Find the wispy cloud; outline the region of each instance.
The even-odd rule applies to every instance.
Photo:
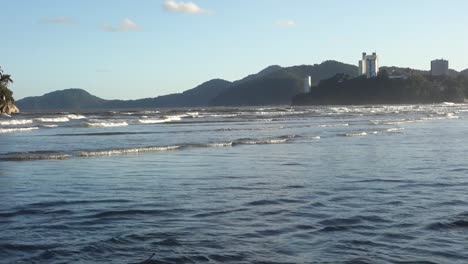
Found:
[[[291,28],[296,26],[296,25],[295,21],[288,19],[284,19],[276,21],[275,25],[278,27],[283,28]]]
[[[117,26],[115,26],[105,23],[102,24],[101,27],[104,30],[110,32],[125,32],[138,31],[140,30],[140,26],[133,21],[127,18],[126,18]]]
[[[77,22],[77,21],[71,18],[67,17],[55,17],[51,18],[43,18],[39,21],[42,23],[53,24],[62,24],[67,25],[76,24]]]
[[[167,11],[179,13],[194,14],[199,14],[204,13],[207,11],[196,4],[192,2],[185,2],[173,0],[165,0],[163,6]]]

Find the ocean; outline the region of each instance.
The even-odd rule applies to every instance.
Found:
[[[0,117],[0,263],[467,263],[468,257],[468,104],[445,103],[430,105],[396,105],[211,108],[84,112],[24,113],[10,117]]]

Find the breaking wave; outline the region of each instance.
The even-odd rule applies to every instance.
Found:
[[[263,139],[259,140],[246,138],[247,139],[240,139],[233,142],[233,146],[240,145],[253,145],[272,144],[276,144],[285,143],[293,139],[291,138],[281,138]]]
[[[82,157],[105,156],[121,155],[128,154],[135,154],[147,152],[155,152],[168,151],[175,150],[181,147],[177,146],[156,146],[154,147],[142,147],[138,148],[116,149],[111,150],[89,151],[84,151],[80,152],[77,156]]]
[[[349,124],[345,123],[343,124],[328,124],[318,125],[318,127],[326,128],[329,127],[338,127],[345,126],[349,126]]]
[[[0,121],[0,125],[6,126],[21,125],[29,124],[33,123],[33,120],[29,119],[24,119],[22,120],[12,120],[4,121]]]
[[[67,118],[74,120],[86,119],[88,117],[86,117],[82,115],[69,114],[68,116],[67,114]]]
[[[48,128],[54,128],[58,127],[58,125],[52,124],[44,124],[46,125],[41,125],[41,127]]]
[[[139,122],[145,124],[150,124],[167,123],[177,121],[181,121],[183,117],[187,117],[189,115],[177,115],[173,116],[167,116],[166,118],[162,119],[139,119]]]
[[[54,118],[35,118],[34,121],[48,123],[58,123],[69,122],[70,120],[69,118],[65,117],[56,117]]]
[[[8,128],[0,129],[0,134],[5,133],[23,132],[26,132],[39,129],[39,127],[27,127],[25,128]]]
[[[49,160],[53,159],[58,160],[74,157],[86,157],[109,156],[135,154],[139,154],[151,152],[159,152],[172,151],[193,148],[229,147],[233,147],[243,145],[254,145],[277,144],[285,143],[297,139],[321,139],[317,136],[306,137],[291,135],[261,139],[257,139],[243,138],[227,142],[218,142],[194,144],[184,144],[165,146],[156,146],[136,147],[112,149],[93,150],[81,151],[60,152],[52,151],[22,152],[9,153],[0,155],[0,161],[18,161],[41,160]]]
[[[240,114],[212,114],[208,115],[208,117],[221,118],[225,118],[236,117],[240,116]]]
[[[225,142],[223,143],[209,143],[205,146],[210,147],[226,147],[233,146],[233,142]]]
[[[86,126],[91,127],[117,127],[128,126],[128,123],[124,121],[122,122],[92,122],[86,123]]]
[[[362,136],[366,136],[369,134],[366,132],[357,132],[355,133],[350,133],[340,134],[337,136],[350,137]]]
[[[11,153],[0,155],[0,160],[7,161],[18,161],[39,160],[56,160],[65,159],[71,157],[71,155],[66,153],[55,151],[34,151],[30,152],[21,152]]]
[[[390,128],[385,131],[390,132],[400,132],[405,129],[403,128]]]

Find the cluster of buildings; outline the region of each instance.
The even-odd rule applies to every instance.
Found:
[[[368,78],[373,78],[378,76],[380,66],[379,65],[379,57],[376,52],[375,52],[370,55],[363,51],[362,55],[362,59],[358,61],[359,69],[358,76],[365,76]],[[449,64],[448,60],[439,59],[431,61],[431,76],[449,76]],[[307,76],[304,81],[304,93],[310,93],[312,84],[311,81],[311,76]],[[388,76],[393,79],[405,79],[409,76],[400,73],[399,75],[391,74],[393,75]]]
[[[359,69],[358,76],[365,76],[368,78],[372,78],[377,76],[379,72],[379,58],[375,51],[372,55],[368,55],[364,52],[362,55],[362,60],[359,60]],[[449,61],[442,59],[439,59],[431,61],[431,76],[445,76],[449,75]]]

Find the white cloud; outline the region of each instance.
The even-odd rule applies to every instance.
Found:
[[[163,7],[167,10],[171,12],[183,13],[192,14],[198,14],[206,12],[207,11],[203,9],[196,4],[192,2],[184,2],[180,1],[178,2],[175,0],[165,0]]]
[[[127,18],[126,18],[117,26],[113,26],[104,22],[100,27],[106,31],[111,32],[124,32],[139,31],[140,29],[139,25],[137,24],[133,21]]]
[[[277,26],[281,28],[291,28],[296,26],[296,25],[295,21],[286,19],[282,20],[280,20],[275,23],[276,25]]]
[[[40,20],[42,23],[55,24],[66,24],[70,25],[71,24],[75,24],[76,22],[74,19],[66,17],[56,17],[52,18],[44,18]]]

